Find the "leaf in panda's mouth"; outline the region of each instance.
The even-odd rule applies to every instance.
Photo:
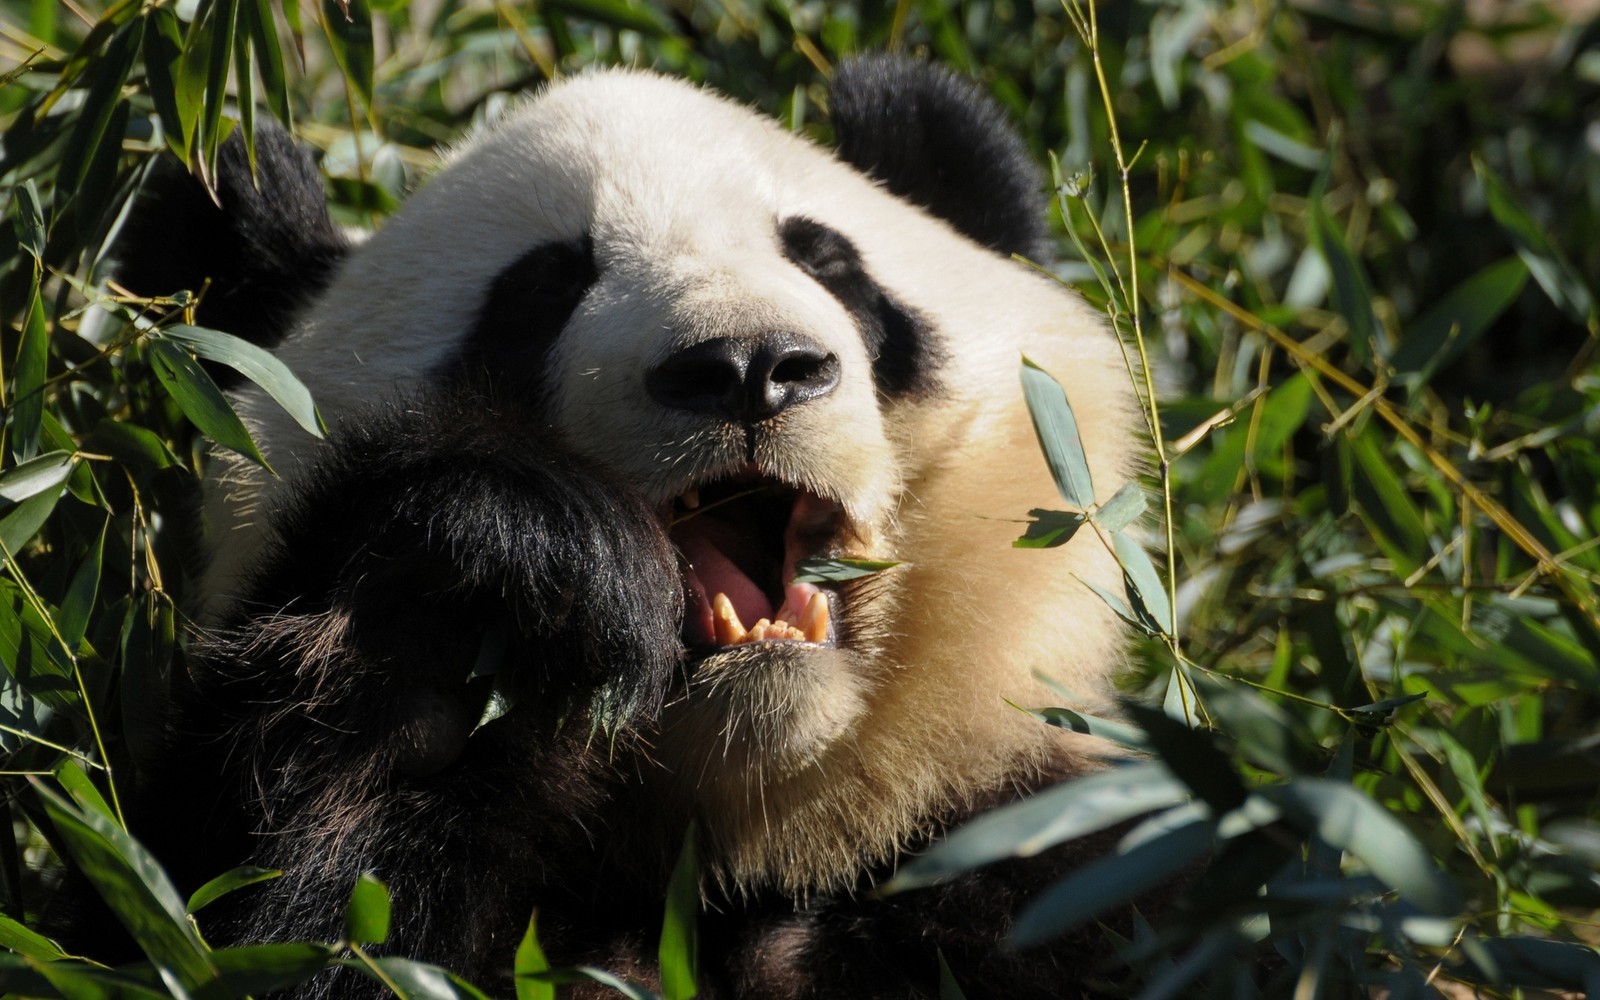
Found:
[[[721,648],[763,641],[787,641],[827,644],[836,640],[840,596],[808,580],[795,580],[799,564],[840,551],[852,536],[840,504],[765,476],[743,476],[709,482],[679,495],[667,520],[669,534],[682,559],[687,602],[682,637],[691,648]]]

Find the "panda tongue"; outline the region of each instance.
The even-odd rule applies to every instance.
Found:
[[[748,576],[716,545],[713,537],[715,530],[714,523],[697,518],[686,521],[675,527],[672,533],[673,539],[689,567],[687,582],[691,590],[691,620],[705,632],[704,639],[711,640],[710,599],[720,592],[727,597],[743,622],[752,622],[773,616],[773,606],[761,588]]]

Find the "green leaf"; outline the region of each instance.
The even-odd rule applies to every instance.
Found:
[[[418,961],[395,957],[364,960],[349,958],[340,960],[340,964],[359,969],[384,986],[395,985],[401,1000],[462,1000],[462,991],[458,990],[451,974],[445,969]],[[382,972],[381,977],[371,966]]]
[[[947,962],[942,950],[938,950],[937,955],[939,971],[939,985],[938,1000],[967,1000]]]
[[[67,479],[73,467],[73,455],[66,451],[52,451],[22,462],[0,475],[0,498],[15,503],[40,493],[60,487]]]
[[[210,0],[207,17],[196,21],[193,30],[202,30],[208,37],[202,128],[198,138],[208,177],[215,177],[218,149],[225,133],[222,127],[222,113],[228,95],[226,86],[237,28],[239,0]]]
[[[1137,727],[1119,721],[1106,719],[1084,714],[1062,707],[1025,710],[1050,725],[1073,732],[1093,736],[1111,741],[1131,749],[1148,750],[1151,744],[1144,732]]]
[[[586,20],[607,24],[615,28],[634,31],[649,37],[664,37],[674,34],[671,23],[651,5],[625,0],[545,0],[542,7]]]
[[[345,911],[344,932],[345,939],[360,944],[379,944],[386,940],[390,929],[391,909],[387,887],[370,872],[360,876],[354,887]]]
[[[59,492],[49,491],[29,498],[0,518],[0,545],[4,545],[4,551],[13,556],[18,555],[40,530],[54,509],[60,497]]]
[[[1103,857],[1081,868],[1036,896],[1019,914],[1008,940],[1012,947],[1023,949],[1040,945],[1071,930],[1100,913],[1120,907],[1145,892],[1172,880],[1176,875],[1208,852],[1213,845],[1214,823],[1209,820],[1197,820],[1175,827],[1124,852]]]
[[[1110,499],[1091,513],[1090,519],[1103,530],[1110,532],[1119,532],[1141,516],[1147,508],[1143,487],[1136,483],[1131,482],[1126,484]]]
[[[1512,239],[1519,255],[1536,281],[1556,305],[1579,323],[1588,323],[1596,317],[1596,302],[1592,290],[1558,247],[1517,202],[1503,180],[1481,158],[1474,156],[1473,167],[1483,187],[1487,204],[1494,218]]]
[[[20,462],[35,456],[39,449],[45,399],[44,387],[47,375],[50,327],[45,315],[41,291],[36,274],[15,364],[12,371],[13,381],[11,401],[12,415],[10,430],[12,455]]]
[[[1406,326],[1401,340],[1391,359],[1399,380],[1404,381],[1414,390],[1430,380],[1434,372],[1458,359],[1518,297],[1530,272],[1521,258],[1511,257],[1486,267],[1454,289],[1420,317]]]
[[[247,22],[255,68],[261,80],[268,106],[274,115],[287,128],[292,126],[292,120],[283,57],[269,0],[245,0],[241,15]]]
[[[61,155],[55,201],[58,209],[78,193],[104,143],[115,143],[119,149],[123,135],[110,129],[117,106],[123,101],[121,92],[138,52],[143,28],[136,20],[124,25],[115,32],[100,59],[93,65],[93,78]]]
[[[191,895],[186,905],[186,912],[194,914],[222,897],[242,888],[279,878],[283,871],[252,866],[238,866],[206,882]]]
[[[1150,761],[1117,766],[1048,788],[1034,795],[986,813],[957,828],[901,869],[883,889],[888,893],[924,886],[990,863],[1012,857],[1031,857],[1055,845],[1107,828],[1135,816],[1188,801],[1189,791],[1162,763]]]
[[[1029,510],[1029,516],[1033,518],[1022,536],[1013,541],[1013,546],[1018,548],[1037,549],[1056,547],[1069,541],[1089,518],[1085,514],[1076,512],[1066,512],[1043,509]]]
[[[1349,784],[1325,779],[1298,777],[1280,786],[1267,787],[1258,792],[1333,848],[1347,852],[1363,863],[1372,874],[1427,913],[1444,915],[1458,912],[1461,899],[1451,883],[1437,870],[1430,855],[1388,810]]]
[[[536,927],[537,913],[531,915],[525,934],[516,951],[514,963],[514,979],[516,1000],[556,1000],[555,984],[534,977],[539,974],[548,972],[551,967],[538,941]]]
[[[370,10],[365,0],[350,0],[344,7],[336,0],[323,0],[322,9],[331,51],[346,80],[354,87],[366,107],[370,108],[372,104],[374,73],[373,37]]]
[[[219,950],[212,953],[212,960],[232,995],[240,997],[279,993],[305,982],[334,964],[334,950],[324,944],[302,942],[292,943],[250,945]]]
[[[161,329],[156,336],[178,341],[198,356],[230,367],[264,390],[307,432],[317,437],[323,437],[326,429],[309,391],[293,372],[272,353],[231,334],[207,328],[178,324]]]
[[[102,516],[100,530],[97,537],[89,544],[87,553],[74,574],[55,617],[57,626],[68,648],[76,649],[83,639],[95,609],[95,600],[100,584],[103,552],[110,521],[109,517]]]
[[[69,757],[63,760],[55,769],[53,773],[71,799],[79,808],[92,811],[108,819],[115,820],[114,812],[77,759]]]
[[[183,38],[177,15],[170,6],[154,6],[147,11],[144,18],[143,57],[145,69],[146,88],[162,125],[163,137],[169,148],[181,161],[188,163],[190,145],[199,107],[181,87],[183,60]]]
[[[696,850],[696,826],[691,823],[686,830],[683,846],[669,881],[665,910],[658,950],[662,1000],[688,1000],[698,994],[698,939],[697,930],[700,907],[699,872]]]
[[[1112,537],[1114,551],[1123,570],[1129,601],[1136,616],[1155,632],[1166,635],[1175,634],[1176,628],[1168,595],[1158,573],[1143,546],[1123,533],[1116,533]]]
[[[34,784],[59,835],[59,843],[153,963],[168,968],[191,995],[217,981],[217,970],[212,966],[208,950],[187,918],[181,899],[156,861],[125,831],[107,816],[77,808],[42,784]]]
[[[1375,355],[1381,329],[1373,310],[1373,298],[1369,282],[1363,268],[1347,247],[1342,233],[1327,213],[1325,205],[1327,179],[1325,174],[1316,184],[1308,200],[1308,219],[1314,245],[1328,265],[1332,279],[1332,309],[1348,323],[1350,345],[1357,359],[1369,365]]]
[[[857,559],[839,559],[816,558],[796,561],[794,583],[836,583],[863,577],[902,565],[898,562]]]
[[[246,456],[270,469],[236,412],[211,379],[188,352],[171,340],[153,338],[147,343],[152,367],[161,383],[193,424],[219,444]]]
[[[20,244],[37,262],[42,263],[46,244],[46,231],[41,203],[36,185],[31,178],[11,189],[15,208],[13,223]]]
[[[1068,504],[1080,511],[1085,511],[1094,503],[1094,491],[1086,457],[1073,413],[1063,387],[1055,379],[1028,359],[1024,357],[1021,370],[1022,386],[1034,427],[1059,492]]]
[[[0,947],[43,962],[54,962],[66,956],[55,942],[30,929],[8,916],[0,913]],[[0,989],[6,988],[0,984]]]

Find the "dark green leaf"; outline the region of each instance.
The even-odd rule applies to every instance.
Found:
[[[691,823],[686,832],[683,846],[670,878],[658,951],[661,982],[660,988],[663,1000],[688,1000],[698,994],[698,920],[700,908],[699,869],[696,851],[696,827]]]
[[[1068,504],[1080,511],[1085,511],[1094,503],[1094,491],[1086,457],[1073,413],[1062,386],[1053,377],[1024,357],[1021,370],[1023,390],[1035,430],[1058,489]]]
[[[282,871],[252,866],[240,866],[210,880],[197,889],[190,897],[186,905],[186,911],[191,914],[198,912],[218,899],[237,890],[277,878],[283,875]]]
[[[54,770],[55,777],[74,803],[80,808],[92,811],[110,820],[115,820],[114,810],[106,801],[79,761],[69,757],[61,762]]]
[[[46,232],[42,206],[34,180],[30,179],[12,189],[15,208],[13,222],[21,247],[42,264],[46,242]]]
[[[20,462],[35,456],[39,449],[45,399],[44,387],[47,374],[50,328],[45,315],[42,296],[36,275],[28,311],[25,315],[22,337],[12,373],[13,381],[11,392],[12,415],[10,429],[12,454]]]
[[[239,417],[209,376],[186,350],[169,340],[152,338],[148,345],[152,367],[160,381],[192,423],[216,442],[250,458],[270,469]]]
[[[327,945],[313,943],[255,944],[212,952],[212,960],[232,995],[241,997],[280,993],[304,982],[333,964],[333,950]]]
[[[275,117],[287,127],[292,125],[291,113],[283,57],[269,0],[246,0],[240,15],[247,21],[255,68],[260,77],[268,106]]]
[[[192,31],[203,31],[208,37],[204,99],[203,124],[198,140],[208,176],[215,177],[218,149],[225,133],[222,127],[222,115],[227,96],[227,81],[237,28],[239,0],[210,0],[207,17],[193,25]]]
[[[0,517],[0,543],[6,553],[16,556],[37,533],[48,519],[60,497],[59,492],[52,491],[34,495]]]
[[[1142,762],[1114,767],[1043,790],[1037,794],[982,815],[959,827],[901,869],[883,890],[893,892],[924,886],[1005,858],[1030,857],[1056,845],[1111,826],[1144,813],[1186,802],[1190,796],[1186,787],[1160,762]]]
[[[370,11],[365,0],[348,0],[347,5],[334,0],[322,0],[322,11],[332,53],[345,78],[354,88],[368,109],[372,104],[374,69],[373,37]]]
[[[391,908],[387,887],[373,875],[368,873],[360,876],[355,885],[345,911],[344,931],[345,939],[360,944],[378,944],[386,940],[390,929]]]
[[[1027,948],[1043,944],[1073,929],[1098,914],[1114,909],[1169,881],[1212,848],[1214,827],[1210,820],[1199,820],[1173,828],[1122,853],[1113,854],[1088,864],[1044,891],[1025,907],[1017,919],[1008,941],[1016,948]]]
[[[232,368],[263,389],[307,432],[319,438],[323,436],[325,427],[309,391],[287,366],[273,354],[234,335],[207,328],[177,324],[162,329],[157,336],[180,342],[198,356]]]
[[[516,951],[514,966],[516,1000],[556,1000],[555,984],[532,977],[550,971],[550,965],[538,941],[536,928],[537,913],[530,917],[525,934]]]
[[[966,1000],[965,994],[961,989],[941,950],[937,954],[939,969],[939,987],[938,1000]]]
[[[217,981],[217,972],[210,962],[209,951],[187,919],[183,904],[164,872],[144,848],[109,818],[94,811],[79,809],[42,785],[35,786],[69,856],[153,962],[172,971],[191,994]]]
[[[1374,875],[1424,911],[1443,915],[1457,912],[1461,899],[1453,886],[1437,869],[1432,859],[1405,827],[1378,803],[1346,783],[1321,779],[1300,777],[1259,792],[1333,848],[1345,851],[1361,861]]]
[[[1457,287],[1416,320],[1408,324],[1390,361],[1398,376],[1414,388],[1427,382],[1434,372],[1460,357],[1516,299],[1525,284],[1529,271],[1522,259],[1512,257],[1486,267]]]
[[[1363,362],[1370,363],[1376,353],[1381,328],[1374,313],[1370,284],[1363,268],[1346,244],[1343,234],[1328,214],[1325,205],[1325,177],[1314,188],[1308,201],[1308,219],[1314,244],[1328,265],[1332,279],[1332,310],[1345,319],[1348,326],[1348,340],[1353,353]]]
[[[1035,519],[1029,523],[1024,535],[1012,542],[1014,547],[1036,549],[1055,547],[1066,543],[1088,519],[1083,513],[1055,511],[1044,509],[1032,509],[1028,515]]]
[[[1593,291],[1559,248],[1517,202],[1503,180],[1481,158],[1473,157],[1473,167],[1484,188],[1485,197],[1491,213],[1503,229],[1510,235],[1519,255],[1535,279],[1554,302],[1573,319],[1580,323],[1590,322],[1596,315],[1596,304]]]
[[[793,582],[806,583],[830,583],[847,581],[874,574],[898,566],[899,562],[856,559],[838,559],[817,558],[800,560],[795,564],[796,574]]]
[[[1073,732],[1094,736],[1114,742],[1131,749],[1146,750],[1150,748],[1150,743],[1143,731],[1126,723],[1083,714],[1064,708],[1055,707],[1027,710],[1033,715],[1050,725]]]
[[[620,29],[635,31],[649,37],[659,37],[673,34],[671,22],[652,6],[627,0],[546,0],[543,7],[580,18],[594,21]]]
[[[93,79],[61,156],[55,201],[58,208],[79,191],[104,143],[115,143],[119,148],[123,135],[110,129],[116,108],[122,101],[121,92],[138,52],[143,29],[141,24],[132,21],[118,29],[93,69]]]
[[[56,616],[56,624],[67,646],[75,650],[84,637],[95,609],[95,600],[100,584],[103,551],[110,521],[108,517],[102,519],[98,536],[90,542],[85,557],[74,574]]]
[[[436,966],[404,958],[387,957],[371,959],[372,966],[359,959],[343,959],[340,964],[360,969],[370,977],[386,986],[393,984],[402,1000],[462,1000],[462,994],[456,987],[450,973]]]
[[[189,162],[189,149],[197,114],[197,104],[181,88],[183,57],[183,38],[178,19],[172,7],[157,6],[149,9],[144,19],[143,52],[147,90],[161,122],[164,139],[171,150],[182,162]]]

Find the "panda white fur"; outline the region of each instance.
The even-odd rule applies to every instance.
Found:
[[[371,238],[349,243],[328,221],[314,168],[284,135],[260,135],[258,188],[235,147],[225,154],[220,212],[175,168],[161,173],[131,219],[120,280],[150,295],[212,282],[199,320],[268,344],[307,383],[333,431],[318,443],[254,386],[235,398],[276,475],[220,456],[208,512],[215,553],[197,665],[175,685],[171,749],[143,772],[139,831],[187,883],[243,862],[284,868],[284,878],[231,898],[207,926],[215,940],[335,936],[350,882],[369,869],[390,884],[397,911],[391,948],[497,985],[534,907],[553,960],[596,962],[649,984],[665,875],[692,820],[699,832],[705,996],[934,996],[939,948],[971,996],[1074,995],[1099,948],[1078,940],[1022,956],[995,951],[1015,903],[1075,862],[1067,853],[995,867],[933,890],[879,899],[866,890],[950,823],[1092,765],[1081,749],[1007,704],[1059,703],[1039,674],[1103,709],[1123,644],[1116,618],[1084,581],[1114,590],[1120,571],[1090,532],[1047,553],[1010,547],[1029,509],[1059,505],[1017,387],[1024,353],[1064,381],[1099,488],[1110,492],[1135,470],[1134,405],[1117,343],[1083,302],[1009,256],[1048,254],[1040,179],[1000,114],[968,81],[911,60],[879,57],[842,66],[830,98],[838,151],[820,148],[726,98],[646,72],[603,71],[552,85],[467,143]],[[823,586],[790,583],[797,559],[843,556],[902,563],[879,575]],[[796,637],[729,645],[721,592],[742,622],[787,616]],[[303,988],[306,995],[357,995],[368,984],[332,975]],[[512,708],[475,729],[495,685]]]

